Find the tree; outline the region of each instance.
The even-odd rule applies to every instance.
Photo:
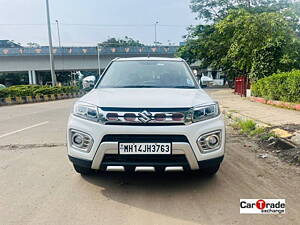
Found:
[[[230,10],[237,9],[244,9],[251,12],[259,12],[257,13],[266,12],[278,12],[291,7],[294,1],[290,0],[191,0],[191,5],[190,7],[194,13],[197,13],[197,19],[204,19],[206,22],[213,21],[213,22],[221,20],[227,16]]]
[[[186,49],[182,49],[179,52],[183,58],[192,54],[196,59],[201,60],[204,67],[209,65],[217,69],[221,69],[227,73],[231,77],[242,75],[246,75],[254,79],[270,75],[275,72],[282,71],[288,71],[294,68],[299,68],[299,55],[300,49],[299,40],[293,28],[293,24],[279,13],[252,13],[243,9],[238,10],[231,10],[227,17],[215,24],[204,26],[202,25],[189,34],[193,39],[189,40]],[[197,49],[197,51],[192,51],[189,49]]]
[[[191,64],[198,60],[198,53],[200,50],[201,45],[199,45],[197,40],[189,40],[185,45],[181,46],[176,54],[176,56],[183,58],[187,61],[187,63]]]
[[[268,13],[252,14],[244,10],[239,10],[237,11],[233,11],[223,20],[216,24],[217,35],[221,35],[229,38],[227,43],[228,47],[226,54],[222,59],[221,64],[222,62],[231,63],[230,67],[244,75],[248,75],[253,79],[267,76],[279,71],[288,71],[297,66],[298,50],[299,50],[298,39],[289,22],[280,13]]]
[[[137,40],[135,40],[129,37],[125,36],[125,38],[124,39],[110,38],[107,40],[101,43],[100,46],[107,47],[121,47],[138,46],[143,46],[145,45],[141,43]]]
[[[201,60],[201,64],[203,68],[204,68],[210,65],[210,61],[208,59],[209,55],[204,56],[206,49],[206,41],[208,41],[207,37],[211,36],[210,35],[214,30],[213,26],[209,25],[197,25],[199,26],[192,27],[192,26],[188,28],[188,34],[184,37],[187,39],[186,44],[180,47],[177,53],[177,56],[183,58],[190,64],[196,62],[197,60]],[[209,62],[206,61],[208,60]]]

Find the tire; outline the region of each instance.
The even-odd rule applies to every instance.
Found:
[[[220,167],[220,164],[219,164],[209,167],[201,169],[201,173],[202,171],[204,175],[209,176],[214,176],[218,171]]]
[[[75,164],[73,164],[74,168],[76,172],[81,174],[82,175],[90,175],[94,173],[94,170],[89,168],[79,166]]]

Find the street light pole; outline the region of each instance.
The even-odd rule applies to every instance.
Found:
[[[101,75],[101,69],[100,58],[100,54],[101,48],[100,43],[97,43],[97,50],[98,64],[98,68],[99,78]]]
[[[160,22],[156,21],[154,25],[155,36],[155,40],[154,44],[157,45],[157,24]]]
[[[47,19],[48,29],[49,46],[50,63],[51,70],[52,86],[56,86],[57,81],[56,80],[55,67],[54,63],[53,50],[52,42],[51,27],[49,7],[49,0],[46,0]]]
[[[59,46],[61,54],[60,55],[62,59],[62,66],[64,72],[64,49],[62,49],[61,38],[59,25],[59,21],[57,20],[56,19],[57,30],[58,38]]]
[[[61,40],[60,35],[59,22],[60,21],[56,20],[57,29],[58,37],[59,44],[59,48],[61,48]]]

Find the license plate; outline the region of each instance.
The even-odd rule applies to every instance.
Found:
[[[119,143],[119,154],[171,154],[171,143]]]

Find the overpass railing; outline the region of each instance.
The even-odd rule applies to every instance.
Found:
[[[99,50],[100,55],[125,55],[129,54],[134,55],[146,55],[144,54],[153,55],[174,55],[177,51],[179,47],[177,46],[143,46],[141,47],[134,46],[130,47],[104,47]],[[49,46],[40,46],[42,47],[30,48],[32,47],[12,48],[0,48],[0,57],[3,56],[38,56],[49,55]],[[93,55],[97,55],[97,47],[54,47],[53,50],[54,55],[63,56],[72,56]]]

